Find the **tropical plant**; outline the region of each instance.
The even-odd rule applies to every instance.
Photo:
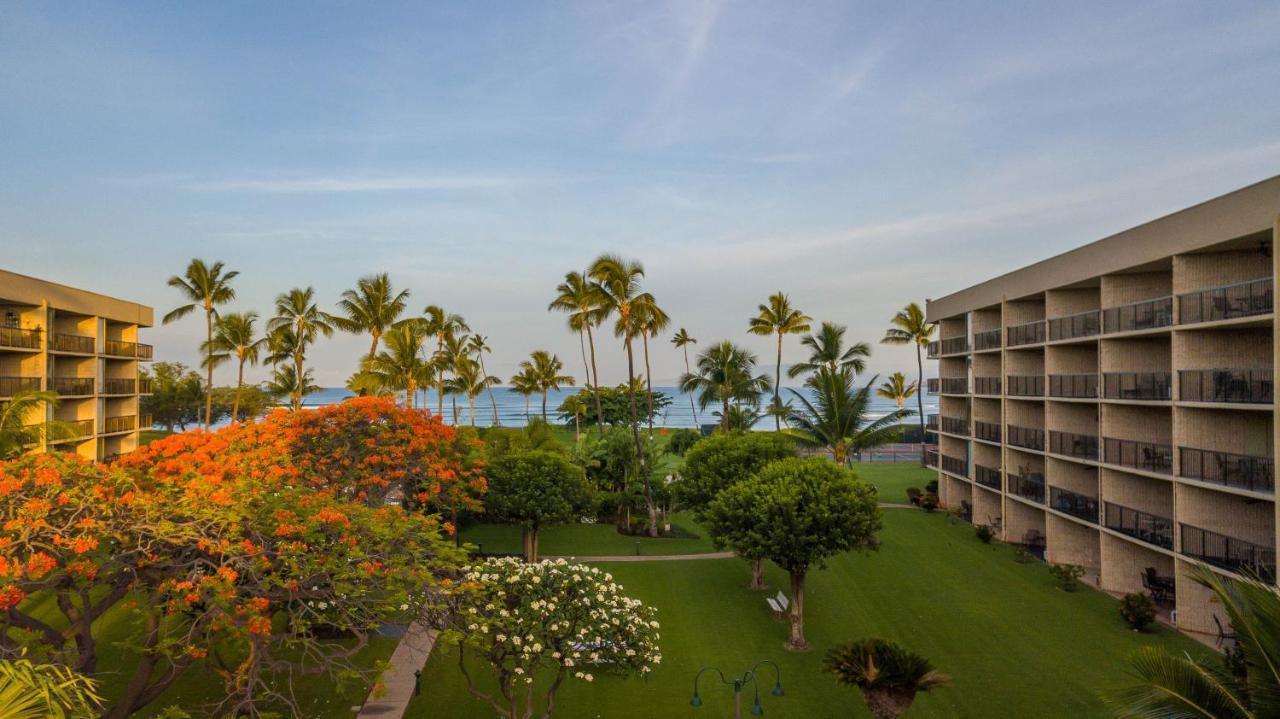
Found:
[[[272,376],[263,386],[264,390],[272,396],[282,401],[288,400],[290,408],[296,410],[301,408],[302,398],[319,390],[319,386],[314,383],[311,369],[305,369],[300,379],[294,366],[282,364],[274,368]]]
[[[766,414],[757,408],[746,405],[735,404],[730,406],[727,415],[723,417],[721,411],[716,411],[711,414],[722,422],[722,426],[729,431],[750,431]]]
[[[691,374],[691,368],[689,360],[688,347],[697,343],[696,338],[690,336],[685,328],[681,327],[673,336],[671,340],[672,344],[677,348],[682,350],[684,362],[686,369],[686,374]],[[691,393],[689,397],[694,425],[698,425],[697,407]]]
[[[655,336],[666,329],[670,322],[670,318],[662,308],[658,306],[651,294],[635,304],[635,319],[637,326],[637,331],[642,341],[643,358],[645,370],[646,396],[651,401],[653,396],[652,385],[652,374],[649,355],[648,340],[650,336]],[[650,432],[652,432],[654,413],[651,403],[647,408],[647,416]]]
[[[406,407],[413,408],[419,388],[429,383],[434,375],[431,363],[424,358],[422,350],[427,334],[421,322],[405,322],[392,327],[381,338],[384,349],[373,356],[367,358],[362,362],[361,371],[362,379],[356,381],[358,387],[374,389],[376,394],[404,391]]]
[[[231,313],[218,317],[215,324],[215,332],[211,348],[205,348],[207,361],[217,363],[234,358],[237,363],[237,383],[231,411],[231,421],[239,421],[239,413],[241,394],[244,383],[244,369],[246,364],[253,366],[257,365],[261,354],[266,348],[269,339],[256,336],[255,326],[258,316],[256,312],[249,311],[244,313]]]
[[[426,328],[428,334],[435,337],[437,341],[436,358],[446,356],[446,341],[462,332],[469,332],[470,329],[465,320],[461,315],[449,313],[441,307],[436,305],[429,305],[424,310],[424,320]],[[437,392],[437,416],[443,417],[444,387],[445,376],[444,372],[448,363],[437,360],[436,388]]]
[[[472,427],[476,427],[475,400],[478,395],[501,381],[499,377],[483,375],[480,363],[469,356],[463,356],[457,360],[453,368],[453,375],[445,387],[453,394],[461,394],[467,397],[469,412],[469,420]]]
[[[781,407],[780,393],[783,339],[786,334],[800,334],[809,331],[812,318],[797,309],[793,308],[787,295],[780,291],[768,297],[768,303],[758,305],[758,315],[749,319],[749,333],[761,336],[777,336],[777,354],[773,403],[774,407]],[[776,429],[780,430],[783,416],[781,412],[774,412]]]
[[[721,404],[720,420],[722,430],[729,431],[730,404],[746,404],[754,407],[758,405],[760,394],[769,390],[771,383],[766,374],[755,374],[757,359],[756,355],[725,340],[708,348],[698,356],[695,365],[697,373],[687,373],[681,378],[680,387],[684,392],[697,393],[699,405],[704,409],[717,402]]]
[[[575,438],[575,443],[581,440],[580,424],[582,416],[588,413],[590,409],[589,399],[590,391],[585,394],[581,392],[570,395],[563,400],[557,411],[566,422],[571,417],[574,424]]]
[[[788,371],[789,377],[794,378],[807,374],[812,374],[823,368],[834,370],[845,368],[851,369],[855,374],[859,374],[865,370],[866,359],[871,355],[870,345],[864,342],[855,343],[846,348],[844,344],[845,326],[823,321],[818,332],[802,337],[801,344],[809,349],[810,355],[806,361],[792,365]]]
[[[814,395],[812,400],[803,393],[790,390],[801,406],[791,413],[788,419],[792,434],[802,445],[827,449],[836,463],[847,464],[850,452],[878,446],[892,440],[899,420],[910,415],[910,410],[896,410],[876,419],[869,419],[871,387],[876,378],[859,388],[855,387],[853,369],[848,367],[834,370],[822,367],[805,382]]]
[[[1055,564],[1050,564],[1048,568],[1050,573],[1054,578],[1055,582],[1059,589],[1070,592],[1075,590],[1079,585],[1079,581],[1085,573],[1084,567],[1075,564],[1065,563],[1057,563]]]
[[[491,353],[492,349],[487,343],[487,337],[479,334],[472,334],[467,342],[469,351],[474,355],[479,367],[481,376],[490,377],[485,367],[484,358],[485,353]],[[492,422],[494,426],[501,426],[497,403],[492,388],[501,382],[500,378],[492,377],[493,381],[486,386],[486,390],[491,402],[492,410]]]
[[[307,379],[310,373],[304,366],[307,348],[318,340],[321,336],[328,337],[334,333],[335,317],[319,309],[315,301],[313,287],[293,289],[276,297],[275,304],[276,315],[268,322],[268,331],[277,337],[277,348],[272,353],[278,356],[280,346],[288,346],[294,378],[303,378],[302,382],[294,382],[295,391],[289,396],[293,410],[301,409]]]
[[[102,701],[94,681],[63,666],[55,664],[35,664],[24,657],[13,660],[0,660],[0,719],[92,719],[98,716]]]
[[[1121,599],[1120,614],[1127,624],[1135,631],[1143,631],[1154,622],[1157,614],[1156,608],[1152,600],[1146,593],[1128,593]]]
[[[212,422],[211,396],[207,390],[212,388],[214,363],[211,357],[214,351],[213,340],[214,322],[218,315],[217,308],[233,300],[236,293],[230,282],[239,274],[236,270],[224,272],[224,264],[218,261],[208,266],[203,260],[192,259],[183,276],[171,276],[166,284],[181,291],[188,303],[172,310],[162,318],[162,323],[168,324],[186,316],[198,308],[203,309],[206,317],[206,343],[207,353],[205,365],[206,372],[205,413],[204,424],[207,430]]]
[[[564,365],[556,355],[544,350],[538,350],[531,353],[530,358],[521,362],[519,366],[522,373],[527,372],[533,384],[535,391],[541,394],[541,417],[544,422],[548,421],[547,412],[547,401],[548,393],[552,390],[559,390],[562,385],[574,386],[576,380],[570,375],[562,374]]]
[[[141,408],[144,413],[151,415],[155,424],[165,427],[166,431],[172,433],[176,427],[185,431],[188,424],[197,424],[201,422],[203,409],[206,403],[206,387],[200,376],[182,363],[156,362],[151,368],[149,375],[152,380],[152,394],[141,397]],[[209,399],[210,408],[213,402]]]
[[[894,719],[909,709],[918,693],[949,685],[952,680],[949,676],[936,670],[927,659],[886,640],[873,638],[842,643],[829,650],[823,662],[823,670],[835,675],[841,685],[857,687],[862,693],[865,702],[874,719]]]
[[[337,305],[340,314],[333,316],[332,323],[338,329],[353,334],[370,334],[371,344],[367,357],[372,358],[377,354],[380,338],[397,323],[406,308],[409,295],[409,290],[395,291],[386,272],[360,278],[355,288],[343,292]]]
[[[587,385],[597,389],[595,396],[598,424],[605,424],[598,390],[599,380],[592,328],[598,325],[608,316],[603,307],[604,299],[601,287],[586,274],[574,271],[566,274],[564,280],[556,289],[557,295],[547,309],[569,313],[568,322],[570,329],[578,333],[581,346],[585,337],[586,345],[583,349],[584,366],[587,372]],[[589,363],[587,356],[587,347],[590,351]]]
[[[900,345],[915,345],[918,367],[917,390],[923,386],[923,349],[928,345],[934,334],[937,325],[928,322],[923,311],[916,302],[911,302],[890,320],[891,327],[887,331],[881,343]],[[916,398],[922,443],[926,435],[925,418],[923,410],[923,392],[917,391]],[[921,466],[925,466],[926,462],[925,452],[921,451]]]
[[[539,384],[532,367],[524,367],[522,362],[522,369],[510,378],[509,382],[512,390],[521,395],[525,398],[525,417],[527,423],[530,418],[530,397],[539,392]]]
[[[45,420],[46,406],[57,406],[59,399],[57,393],[50,391],[28,390],[16,393],[8,400],[0,403],[0,460],[13,459],[24,453],[27,449],[40,444],[42,440],[71,436],[71,429],[66,422]],[[32,415],[38,415],[41,421],[31,422]]]
[[[486,515],[496,521],[521,525],[525,560],[534,563],[538,558],[538,539],[541,528],[550,523],[574,521],[588,501],[588,488],[583,470],[570,462],[561,454],[542,451],[506,454],[492,461],[487,469],[487,490],[484,501]]]
[[[584,389],[566,398],[565,402],[569,402],[572,397],[582,397],[587,403],[593,403],[595,395],[600,398],[604,422],[606,426],[627,427],[630,423],[630,399],[633,392],[644,399],[637,403],[647,408],[651,406],[654,416],[664,411],[671,404],[671,397],[661,392],[648,392],[637,382],[637,386],[629,388],[625,385]],[[587,426],[599,426],[598,415],[594,412],[583,412],[580,421]],[[562,402],[559,412],[567,418],[572,415],[572,404],[567,406]]]
[[[904,407],[905,400],[915,395],[918,387],[916,382],[908,383],[904,375],[900,372],[895,372],[875,390],[878,397],[896,401],[897,409],[901,411]]]

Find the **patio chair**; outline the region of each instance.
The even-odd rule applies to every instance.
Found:
[[[765,600],[770,610],[776,619],[782,619],[786,609],[779,605],[775,598],[771,597],[766,597]]]
[[[1226,631],[1219,617],[1214,613],[1213,619],[1217,629],[1217,633],[1216,646],[1220,648],[1228,641],[1233,643],[1237,641],[1239,635],[1234,631]]]
[[[788,598],[780,589],[774,598],[774,599],[783,612],[784,611],[788,610],[790,603]]]
[[[971,521],[972,515],[972,506],[970,502],[966,500],[961,500],[960,505],[961,513],[965,521]]]

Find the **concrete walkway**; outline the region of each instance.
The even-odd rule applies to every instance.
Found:
[[[628,555],[606,556],[567,556],[561,557],[553,556],[543,557],[543,559],[563,559],[576,562],[649,562],[702,560],[725,559],[735,557],[734,552],[720,552],[689,554],[665,555]]]

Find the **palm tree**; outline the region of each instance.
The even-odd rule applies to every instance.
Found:
[[[450,397],[452,409],[452,424],[456,426],[458,422],[458,412],[456,383],[450,382],[458,376],[458,368],[464,363],[470,361],[469,336],[455,332],[450,332],[445,337],[442,345],[433,358],[438,386]],[[447,371],[451,376],[450,381],[445,380],[444,375]]]
[[[318,390],[318,386],[313,382],[311,369],[307,369],[302,373],[300,382],[295,365],[281,364],[274,369],[272,377],[266,384],[264,388],[267,393],[277,398],[290,398],[290,408],[296,410],[301,408],[301,398]]]
[[[749,333],[761,336],[777,335],[777,356],[773,400],[776,429],[781,430],[780,406],[781,408],[780,392],[783,339],[786,334],[801,334],[809,331],[812,318],[791,306],[788,296],[780,291],[768,297],[768,304],[758,304],[758,315],[749,319]]]
[[[547,422],[547,398],[549,390],[559,390],[561,385],[575,386],[574,376],[562,374],[564,366],[561,360],[555,355],[544,350],[539,350],[531,353],[529,360],[522,361],[519,366],[522,372],[527,372],[532,380],[534,391],[541,393],[542,399],[541,413],[543,421]]]
[[[721,405],[720,418],[722,431],[730,431],[731,404],[744,403],[753,407],[758,406],[760,393],[770,390],[771,381],[766,374],[754,374],[758,360],[754,354],[725,340],[710,347],[697,357],[695,364],[697,373],[686,373],[681,379],[680,386],[683,391],[698,394],[699,405],[705,409],[718,401]]]
[[[255,337],[255,326],[258,316],[256,312],[251,311],[243,313],[230,313],[217,318],[211,351],[206,348],[207,355],[206,362],[220,363],[234,356],[238,365],[237,383],[234,395],[231,417],[232,422],[239,421],[239,410],[244,381],[244,369],[246,364],[256,366],[259,361],[260,353],[267,347],[268,337]]]
[[[56,406],[60,399],[54,391],[27,390],[18,393],[0,404],[0,461],[13,459],[23,454],[28,448],[40,444],[43,439],[69,437],[74,435],[69,423],[58,421],[45,421],[45,406]],[[27,422],[32,414],[39,414],[40,422]]]
[[[823,670],[835,675],[840,684],[859,688],[874,719],[892,719],[901,715],[911,706],[917,693],[948,685],[951,680],[949,676],[936,670],[927,659],[883,639],[868,639],[843,643],[829,650],[824,660]]]
[[[341,314],[333,318],[334,325],[342,331],[354,334],[368,333],[371,337],[371,346],[367,357],[372,358],[377,354],[380,339],[391,327],[395,325],[406,308],[409,290],[395,292],[386,272],[359,278],[356,288],[344,291],[337,305]]]
[[[468,350],[474,354],[479,365],[481,375],[488,377],[484,362],[484,354],[493,352],[487,342],[487,337],[477,334],[472,334],[468,342]],[[493,383],[488,384],[485,388],[491,401],[493,416],[493,423],[496,427],[501,425],[496,400],[492,387],[500,383],[500,379],[495,377]]]
[[[425,320],[428,334],[437,338],[437,355],[444,353],[446,339],[454,335],[458,332],[468,332],[471,330],[462,316],[449,313],[439,306],[435,305],[428,305],[424,310]],[[438,373],[436,377],[437,401],[437,416],[443,419],[444,383],[445,377],[442,369],[437,365]]]
[[[314,299],[313,287],[293,289],[276,297],[275,304],[276,315],[268,324],[268,331],[274,334],[287,330],[289,334],[281,337],[281,341],[287,338],[293,364],[293,374],[295,378],[301,377],[304,381],[294,383],[296,392],[290,397],[292,409],[296,410],[300,408],[310,374],[304,367],[306,351],[309,345],[314,344],[320,336],[331,337],[334,331],[334,316],[320,310]],[[278,356],[279,352],[273,351],[273,355]]]
[[[646,293],[647,297],[635,305],[635,314],[638,331],[641,337],[645,370],[648,424],[651,434],[653,427],[653,411],[652,374],[649,361],[648,340],[649,336],[655,336],[670,324],[670,317],[656,303],[652,296]]]
[[[453,367],[454,376],[450,380],[448,385],[451,393],[460,393],[467,396],[468,401],[470,425],[476,427],[475,412],[475,399],[477,395],[501,381],[498,377],[483,374],[480,363],[468,356],[462,356]]]
[[[627,358],[628,375],[627,379],[630,421],[637,460],[636,466],[643,483],[649,522],[648,530],[649,536],[657,536],[657,507],[641,441],[635,395],[636,388],[633,343],[637,328],[633,315],[637,304],[653,303],[652,295],[641,291],[640,282],[645,275],[641,262],[624,259],[616,255],[604,254],[594,261],[587,275],[598,285],[600,296],[600,321],[615,315],[614,335],[622,338]]]
[[[815,395],[812,401],[801,392],[790,390],[802,406],[789,414],[788,421],[797,440],[807,446],[824,448],[830,451],[835,462],[842,465],[847,464],[849,452],[882,445],[891,440],[898,421],[911,415],[911,410],[897,410],[875,420],[868,420],[871,390],[875,377],[863,387],[857,389],[854,384],[855,373],[852,368],[830,369],[823,367],[805,382]]]
[[[748,431],[765,416],[758,408],[747,405],[734,404],[729,407],[727,416],[720,411],[713,412],[713,416],[719,418],[723,423],[724,427],[730,431]]]
[[[896,372],[876,389],[877,396],[895,401],[899,410],[903,409],[905,400],[915,395],[918,387],[916,382],[908,383],[904,375],[900,372]]]
[[[696,339],[689,335],[685,328],[682,327],[676,332],[671,341],[673,345],[683,351],[684,362],[686,366],[686,374],[690,374],[690,367],[688,353],[688,346],[697,343]],[[695,426],[698,425],[697,409],[692,395],[690,393],[689,397]]]
[[[192,259],[183,276],[171,276],[166,284],[179,290],[189,302],[172,310],[162,318],[163,324],[168,324],[184,317],[199,308],[204,310],[206,317],[206,346],[211,354],[214,325],[218,307],[235,299],[235,292],[230,283],[239,273],[235,271],[224,272],[224,263],[215,261],[211,266],[198,259]],[[211,426],[213,377],[214,362],[206,356],[206,401],[204,425],[207,430]]]
[[[427,334],[422,323],[406,322],[393,327],[381,337],[385,349],[373,356],[365,359],[362,364],[361,373],[369,379],[360,385],[377,387],[383,390],[404,391],[406,406],[412,410],[419,387],[431,381],[433,374],[429,361],[424,358],[422,350]]]
[[[584,349],[584,366],[587,372],[587,383],[593,390],[599,425],[603,425],[603,413],[599,390],[599,383],[592,327],[600,324],[606,316],[603,308],[604,300],[601,287],[588,276],[577,271],[566,273],[564,282],[556,287],[557,296],[548,306],[549,311],[554,310],[569,313],[568,323],[571,330],[579,333],[581,346],[584,335],[590,351],[590,359],[589,363]]]
[[[55,664],[35,664],[24,657],[14,660],[0,660],[0,716],[4,719],[46,719],[53,716],[62,719],[88,719],[99,716],[103,698],[97,693],[97,682],[79,674],[64,666]]]
[[[562,416],[566,418],[572,416],[574,422],[575,436],[575,443],[580,442],[581,438],[580,429],[580,419],[590,410],[590,405],[584,397],[582,393],[576,393],[565,398],[558,409]]]
[[[918,368],[917,389],[923,386],[923,358],[922,351],[932,339],[936,326],[926,320],[925,315],[917,303],[911,302],[890,320],[891,328],[887,330],[881,343],[900,345],[915,344]],[[922,394],[917,390],[917,398],[922,446],[925,440],[926,433]],[[921,451],[921,467],[926,465],[926,453]]]
[[[522,363],[522,367],[521,371],[511,377],[510,384],[513,390],[525,398],[525,414],[526,424],[530,419],[530,411],[529,404],[531,396],[538,392],[538,382],[531,367],[524,367],[526,363]]]
[[[810,349],[810,355],[807,361],[795,364],[789,368],[788,375],[792,378],[813,373],[824,367],[831,370],[849,367],[858,375],[865,370],[865,362],[871,353],[870,345],[864,342],[858,342],[845,349],[844,342],[846,327],[825,321],[820,327],[818,332],[802,338],[801,344]]]

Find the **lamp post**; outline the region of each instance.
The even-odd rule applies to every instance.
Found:
[[[783,696],[784,692],[780,680],[780,671],[776,663],[769,660],[764,660],[759,662],[739,677],[727,677],[719,668],[710,666],[704,667],[697,672],[693,684],[693,693],[689,704],[696,708],[702,706],[702,701],[698,689],[699,680],[704,673],[714,672],[718,677],[722,685],[733,686],[734,696],[734,719],[741,719],[742,715],[741,704],[743,689],[748,685],[752,685],[754,689],[754,700],[750,711],[753,716],[760,716],[764,714],[764,710],[760,700],[758,670],[762,665],[768,665],[773,669],[775,676],[775,684],[770,692],[774,697]]]

